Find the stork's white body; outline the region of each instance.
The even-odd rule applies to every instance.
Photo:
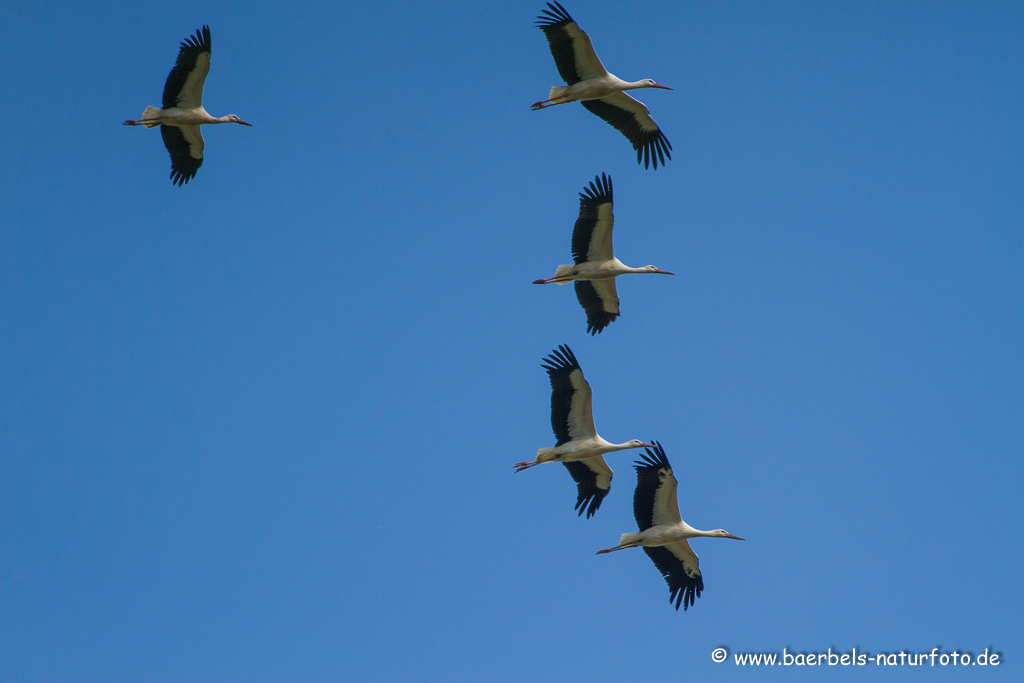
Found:
[[[655,87],[649,79],[640,81],[629,82],[605,71],[605,72],[569,86],[553,86],[549,95],[550,99],[542,103],[538,103],[537,109],[571,102],[601,99],[628,90]],[[600,64],[599,59],[592,70],[597,71]]]
[[[550,279],[555,283],[564,285],[576,280],[597,280],[614,278],[624,274],[635,274],[656,273],[669,274],[652,266],[636,267],[627,266],[616,258],[602,261],[589,261],[574,265],[570,264],[562,265],[557,268],[555,277]]]
[[[663,524],[655,526],[630,536],[632,545],[647,546],[661,546],[686,540],[693,537],[706,536],[707,532],[698,530],[681,521],[673,525]]]
[[[558,446],[538,449],[536,464],[553,461],[575,461],[584,460],[601,456],[606,453],[640,447],[643,445],[631,441],[620,444],[613,444],[596,433],[592,436],[567,442]]]
[[[155,107],[149,107],[140,121],[147,127],[153,127],[157,125],[167,125],[181,127],[234,122],[229,115],[222,117],[213,117],[201,106],[193,108],[174,107],[166,109],[159,109]]]

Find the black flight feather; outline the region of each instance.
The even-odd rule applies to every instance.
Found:
[[[601,99],[581,101],[584,107],[607,122],[622,133],[632,144],[638,155],[638,163],[643,163],[645,168],[649,168],[652,162],[657,170],[659,162],[665,166],[666,159],[671,159],[672,146],[659,128],[649,131],[643,129],[634,115],[629,111],[615,106]]]
[[[581,370],[578,362],[570,348],[561,344],[551,355],[544,359],[542,366],[548,373],[552,388],[551,409],[551,420],[553,431],[557,439],[556,447],[572,440],[569,431],[568,419],[575,390],[569,377],[574,370]]]
[[[199,55],[204,52],[211,53],[211,36],[209,27],[204,25],[196,34],[181,42],[176,64],[169,74],[165,84],[162,103],[162,108],[167,109],[177,106],[178,97],[196,63]]]

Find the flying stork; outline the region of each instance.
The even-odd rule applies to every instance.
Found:
[[[595,336],[619,316],[619,300],[614,279],[619,275],[630,273],[645,273],[674,274],[651,265],[638,268],[627,267],[613,255],[612,234],[614,224],[612,180],[603,172],[580,195],[580,208],[572,239],[573,265],[561,265],[557,267],[554,277],[535,280],[532,284],[546,284],[555,283],[561,285],[574,281],[577,298],[587,315],[587,331]]]
[[[722,529],[704,531],[693,528],[680,518],[677,500],[677,482],[660,442],[654,441],[653,452],[649,447],[636,466],[638,481],[634,497],[634,513],[640,532],[622,534],[618,546],[601,550],[596,554],[603,554],[627,548],[641,546],[664,577],[670,589],[670,603],[675,602],[676,610],[682,605],[685,612],[701,595],[704,586],[697,556],[690,547],[687,539],[697,537],[727,538],[745,540]]]
[[[588,518],[594,515],[609,491],[613,472],[602,457],[605,453],[651,445],[635,439],[621,444],[610,443],[597,434],[592,413],[592,392],[574,355],[569,346],[561,345],[548,356],[542,366],[547,370],[552,387],[551,410],[551,423],[557,442],[556,447],[540,448],[535,462],[519,462],[514,466],[516,473],[546,462],[563,462],[577,485],[578,496],[575,508],[581,517],[585,510]]]
[[[632,82],[625,81],[608,72],[599,59],[588,36],[556,0],[547,3],[548,9],[538,15],[536,24],[546,35],[559,73],[568,86],[552,86],[548,99],[533,104],[531,109],[538,110],[556,105],[579,101],[586,108],[619,130],[632,144],[637,153],[638,163],[642,162],[647,169],[652,162],[656,171],[659,161],[663,166],[671,156],[671,145],[650,115],[646,106],[622,91],[644,88],[673,89],[648,79]]]
[[[236,123],[247,126],[253,126],[233,114],[221,117],[212,117],[202,106],[203,87],[210,69],[211,47],[211,36],[209,27],[204,25],[196,34],[181,42],[176,64],[169,74],[164,87],[162,109],[150,106],[145,109],[141,119],[124,121],[124,125],[142,125],[150,129],[159,125],[164,143],[171,157],[172,169],[170,176],[172,183],[180,187],[194,178],[203,162],[204,141],[199,128],[203,124]]]

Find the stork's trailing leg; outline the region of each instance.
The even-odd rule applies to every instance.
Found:
[[[597,551],[596,555],[597,554],[604,554],[624,549],[638,547],[640,543],[633,543],[629,544],[621,545],[611,548],[608,548]]]
[[[617,547],[607,548],[596,552],[596,554],[605,554],[619,550],[637,547],[641,545],[640,541],[641,533],[623,533],[620,538],[620,543]]]
[[[569,86],[553,86],[549,93],[549,99],[531,104],[531,110],[537,110],[560,104],[569,102],[570,100],[566,99],[566,94],[569,89]]]
[[[137,120],[128,120],[124,122],[124,125],[133,125],[131,126],[143,125],[148,128],[152,128],[161,124],[161,116],[162,110],[156,107],[148,106],[144,111],[141,119]]]

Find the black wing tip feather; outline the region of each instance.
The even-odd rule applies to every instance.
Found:
[[[671,469],[670,465],[664,450],[659,441],[653,440],[650,442],[654,445],[654,449],[648,448],[645,449],[646,453],[641,455],[641,460],[635,461],[634,467],[638,470],[650,468],[660,469],[666,467]]]
[[[194,36],[190,35],[185,41],[181,41],[179,55],[186,51],[194,51],[198,52],[211,51],[212,43],[210,29],[208,25],[203,25],[202,28],[197,30]]]
[[[645,141],[638,142],[631,139],[638,156],[638,164],[643,163],[645,169],[649,168],[649,164],[653,162],[653,170],[657,170],[659,159],[662,166],[666,166],[666,159],[671,160],[671,153],[672,147],[670,143],[659,128],[653,138],[650,138]]]
[[[182,171],[172,170],[170,177],[173,185],[180,187],[188,183],[191,179],[195,177],[195,171],[190,174]]]
[[[553,2],[547,2],[548,9],[542,10],[542,14],[537,16],[536,24],[539,28],[544,29],[551,27],[559,27],[575,21],[572,18],[560,3],[556,0]]]
[[[674,602],[676,611],[678,611],[682,603],[683,612],[687,611],[689,606],[693,606],[696,598],[700,597],[704,588],[703,580],[702,576],[698,576],[695,580],[689,578],[681,585],[670,586],[670,604]]]
[[[572,350],[566,345],[560,345],[557,349],[553,350],[551,354],[543,359],[542,366],[550,374],[553,372],[568,372],[581,368]]]
[[[613,314],[602,312],[592,316],[588,314],[588,319],[587,332],[593,336],[602,333],[619,315]]]
[[[704,584],[702,575],[698,575],[695,579],[688,576],[681,582],[677,582],[674,586],[670,583],[670,604],[674,601],[677,612],[681,604],[685,613],[689,606],[693,606],[696,598],[700,598],[704,588]]]
[[[674,603],[677,612],[681,605],[684,611],[695,603],[695,599],[700,597],[704,589],[703,577],[700,573],[695,577],[691,577],[687,574],[682,562],[666,548],[660,546],[650,547],[645,546],[644,551],[650,557],[670,588],[670,604]]]
[[[161,125],[161,135],[171,159],[172,168],[170,178],[173,184],[180,187],[194,178],[202,165],[203,159],[196,159],[191,156],[190,147],[180,128],[173,126]]]
[[[575,508],[578,512],[578,516],[583,516],[585,510],[587,519],[591,518],[599,508],[603,500],[607,495],[609,491],[599,491],[594,493],[586,494],[579,492],[577,502]]]
[[[584,188],[584,191],[580,193],[581,209],[583,204],[592,202],[600,204],[603,203],[613,203],[613,190],[611,177],[604,172],[599,176],[595,176],[595,180],[590,182],[589,186]]]
[[[609,492],[611,488],[605,489],[598,487],[596,483],[597,473],[583,462],[579,461],[563,462],[578,487],[578,497],[574,508],[581,517],[586,512],[587,520],[594,515]]]
[[[612,313],[604,310],[604,304],[592,282],[587,280],[577,280],[574,284],[577,298],[587,317],[587,332],[593,336],[601,332],[619,317],[619,313]]]
[[[173,167],[169,177],[170,177],[173,185],[180,187],[187,183],[197,175],[198,168],[192,169],[175,169]]]
[[[666,159],[671,160],[671,154],[672,146],[659,127],[649,132],[640,127],[639,123],[632,113],[603,100],[596,100],[585,100],[581,102],[583,106],[618,130],[630,141],[637,154],[638,164],[642,163],[648,169],[652,163],[656,171],[659,163],[664,167]]]

